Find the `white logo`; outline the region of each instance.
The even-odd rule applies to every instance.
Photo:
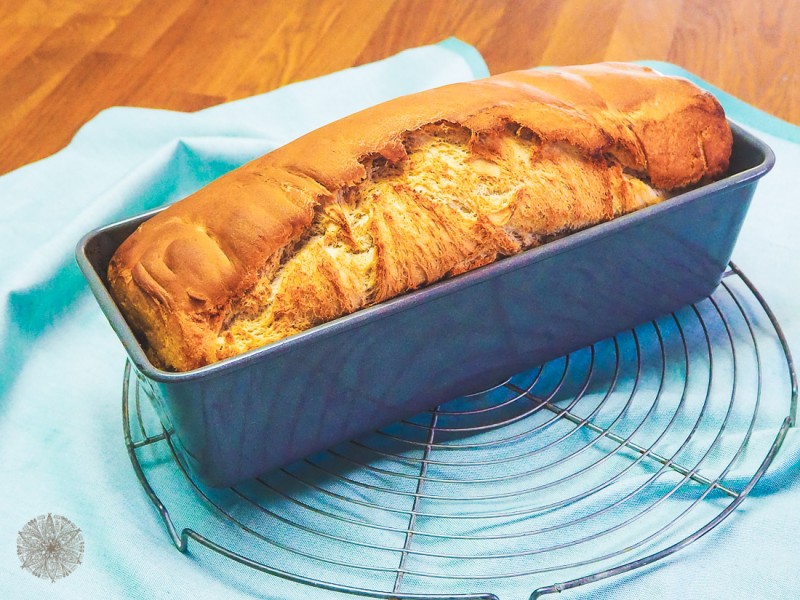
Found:
[[[54,582],[71,574],[81,562],[84,550],[84,541],[80,529],[64,516],[48,514],[41,515],[29,521],[19,532],[17,540],[17,552],[20,559],[22,568],[43,579],[49,579]]]

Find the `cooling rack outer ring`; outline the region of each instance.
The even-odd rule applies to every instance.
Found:
[[[737,509],[770,466],[797,414],[797,384],[793,361],[784,334],[767,303],[749,279],[732,263],[719,288],[703,307],[693,306],[684,317],[673,315],[650,330],[630,332],[636,355],[628,390],[621,393],[625,360],[618,337],[598,350],[593,346],[583,354],[589,373],[571,389],[570,367],[582,358],[565,357],[562,373],[545,386],[547,365],[529,373],[523,385],[513,379],[484,394],[452,402],[399,425],[376,433],[380,440],[404,449],[394,453],[367,439],[304,461],[297,471],[282,468],[282,475],[311,490],[294,498],[266,477],[256,494],[232,487],[223,500],[194,479],[177,450],[169,426],[145,421],[149,409],[148,388],[127,362],[123,388],[123,419],[125,442],[135,473],[165,525],[172,541],[181,552],[189,551],[189,540],[244,566],[300,584],[359,597],[413,599],[499,600],[496,590],[474,593],[500,576],[527,585],[531,600],[619,575],[666,558],[712,531]],[[312,564],[347,571],[349,563],[307,550],[308,544],[292,547],[281,535],[269,536],[252,523],[253,515],[322,546],[335,544],[392,555],[395,564],[356,564],[353,582],[345,576],[326,577],[305,569],[283,568],[215,538],[215,523],[236,524],[243,539]],[[726,485],[725,476],[739,463],[758,419],[763,388],[761,365],[767,342],[779,346],[786,366],[782,396],[787,399],[788,413],[775,428],[775,438],[741,490]],[[688,485],[699,491],[690,506],[620,552],[590,551],[589,558],[539,569],[509,568],[535,556],[536,561],[567,548],[599,548],[619,533],[660,514],[671,496],[684,493]],[[728,408],[713,407],[713,375],[707,373],[706,395],[684,442],[670,455],[658,446],[689,416],[683,400],[698,393],[688,380],[697,381],[696,369],[688,374],[694,346],[707,352],[708,373],[714,364],[730,361],[734,371]],[[560,544],[529,547],[527,541],[591,524],[595,515],[612,516],[655,481],[663,482],[671,477],[678,481],[642,511],[623,515],[615,525]],[[154,464],[170,465],[175,483],[187,489],[196,502],[211,509],[201,522],[179,527],[185,516],[172,513],[161,498],[168,493],[152,484]],[[645,466],[656,474],[592,514],[561,522],[556,518],[541,526],[542,518],[611,490]],[[535,505],[526,499],[542,474],[595,453],[603,456],[539,486],[543,491],[570,490],[560,501]],[[660,354],[660,379],[650,407],[634,428],[626,425],[631,411],[646,396],[653,357],[641,351],[649,336]],[[669,393],[665,372],[677,367],[686,378],[668,423],[644,444],[639,436],[662,417]],[[698,459],[683,453],[705,421],[724,411],[714,439]],[[497,572],[444,574],[429,567],[447,559],[478,565],[498,563]],[[326,529],[328,522],[397,538],[396,544],[353,540]],[[272,512],[268,498],[276,498],[301,513],[324,518],[318,531],[301,520]],[[729,503],[698,523],[685,515],[705,510],[709,494],[723,494]],[[738,449],[717,466],[709,457],[719,454],[720,440],[732,433],[741,437]],[[482,535],[442,532],[438,525],[444,523],[457,533],[462,522],[498,523]],[[607,388],[598,404],[592,382],[604,361],[610,363]],[[336,513],[336,505],[341,503],[380,512],[376,520]],[[306,469],[336,480],[338,487],[329,489],[297,474]],[[741,399],[740,373],[751,369],[756,386],[746,393],[753,407]],[[522,533],[509,533],[503,524],[506,517],[536,524]],[[739,433],[732,424],[743,406],[754,414]],[[572,575],[558,583],[529,585],[533,575],[554,579],[563,572]],[[761,318],[773,327],[766,343],[751,321]],[[378,585],[364,584],[359,569],[391,581]],[[526,497],[511,510],[486,510],[486,506]],[[252,513],[244,518],[230,513],[231,498]],[[369,504],[373,497],[405,503],[402,508]],[[583,436],[591,440],[564,453],[562,444]],[[483,553],[465,553],[462,542],[487,546]],[[463,498],[447,498],[452,489],[479,490]],[[670,359],[676,337],[681,341],[685,356]],[[621,407],[611,420],[603,419],[608,406],[620,401]],[[145,451],[169,458],[151,463],[140,454]],[[441,581],[452,579],[453,593],[441,593]],[[354,489],[370,501],[348,499],[348,488]],[[639,546],[642,550],[630,560],[618,557]],[[738,347],[743,333],[750,336],[752,347]],[[627,466],[616,470],[608,466],[626,457]],[[519,446],[524,448],[509,460],[506,450]],[[728,335],[717,338],[712,320]],[[533,468],[514,471],[522,459]],[[588,482],[580,492],[571,491],[582,479]],[[408,520],[400,526],[390,525],[397,516]],[[434,593],[421,589],[418,582],[430,583]],[[540,461],[557,450],[565,455]],[[365,453],[366,458],[347,455],[355,450]],[[591,479],[608,469],[598,484]],[[496,551],[497,541],[512,543]],[[454,502],[461,512],[447,511]]]

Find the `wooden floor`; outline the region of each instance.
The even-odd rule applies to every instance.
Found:
[[[493,73],[545,64],[570,64],[609,60],[659,59],[674,62],[754,105],[795,124],[800,124],[800,5],[799,0],[318,0],[0,0],[0,174],[50,154],[66,145],[79,127],[103,108],[115,105],[133,105],[190,111],[274,89],[279,86],[389,56],[401,50],[455,36],[478,48]]]

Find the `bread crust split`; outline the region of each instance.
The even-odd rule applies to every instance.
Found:
[[[114,298],[155,365],[168,370],[187,371],[256,348],[384,300],[667,198],[672,192],[716,178],[727,170],[733,138],[722,109],[714,97],[685,80],[663,76],[646,68],[622,63],[606,63],[546,70],[517,71],[473,82],[455,84],[389,101],[320,128],[229,173],[146,221],[118,248],[109,265],[108,280]]]

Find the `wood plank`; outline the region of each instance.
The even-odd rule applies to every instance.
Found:
[[[226,62],[209,75],[204,86],[206,91],[235,99],[269,91],[299,78],[296,74],[318,45],[320,38],[326,39],[341,9],[340,3],[336,3],[329,11],[330,2],[316,2],[312,0],[293,3],[294,10],[286,10],[283,4],[269,4],[260,16],[258,27],[249,27],[240,31],[235,50],[236,58]],[[308,31],[318,32],[317,36],[306,35]]]
[[[87,53],[89,47],[109,33],[115,26],[115,18],[111,17],[78,14],[70,18],[66,24],[47,36],[33,52],[0,77],[0,89],[5,90],[0,96],[0,114],[4,115],[4,119],[0,120],[0,135],[5,133],[30,113]]]
[[[495,74],[513,70],[532,68],[543,64],[542,60],[551,38],[551,34],[561,11],[561,5],[551,0],[522,0],[509,4],[487,43],[479,48],[491,72]]]
[[[42,44],[45,39],[55,31],[56,27],[41,25],[19,25],[0,21],[0,64],[2,68],[1,73],[10,71],[31,54]]]
[[[194,54],[194,49],[201,44],[198,34],[198,29],[203,29],[203,19],[214,19],[218,13],[213,10],[214,4],[209,4],[207,8],[203,3],[192,2],[189,7],[168,24],[166,28],[141,59],[136,69],[132,74],[134,80],[127,93],[120,99],[123,104],[150,106],[179,110],[183,108],[174,101],[179,97],[180,90],[184,89],[202,74],[203,64]],[[219,41],[215,41],[211,46],[221,53]],[[230,22],[223,20],[220,24],[221,30]],[[202,40],[205,46],[209,45],[209,40]],[[228,16],[232,15],[233,11],[229,11]]]
[[[798,58],[800,54],[800,5],[793,0],[755,3],[731,1],[711,3],[700,0],[685,0],[679,24],[667,59],[699,74],[711,83],[750,103],[763,107],[795,123],[800,122],[800,108],[797,104],[798,86]]]
[[[388,57],[407,48],[436,43],[452,36],[456,37],[479,48],[487,46],[494,30],[506,11],[505,3],[486,1],[462,2],[451,0],[397,0],[369,37],[368,42],[356,61],[356,65]]]
[[[675,32],[683,7],[683,0],[627,0],[616,23],[604,56],[605,60],[626,61],[653,59],[666,56],[671,48]]]
[[[476,47],[494,73],[539,65],[650,58],[675,62],[734,95],[794,123],[800,123],[800,2],[793,0],[610,0],[600,3],[589,0],[351,0],[294,0],[290,3],[225,0],[0,0],[0,147],[0,173],[59,149],[83,123],[108,105],[123,104],[190,110],[267,91],[285,84],[386,57],[407,48],[436,42],[453,35]]]
[[[624,6],[625,0],[606,0],[602,2],[596,2],[592,0],[570,0],[564,3],[550,36],[550,40],[541,58],[542,65],[562,65],[598,62],[604,60],[606,49],[614,31],[615,25]]]
[[[390,10],[395,10],[395,2],[374,2],[374,0],[352,0],[339,6],[334,2],[325,3],[326,7],[330,6],[329,17],[316,40],[302,60],[295,61],[294,68],[285,72],[292,81],[305,80],[361,63],[360,57],[372,34],[380,29],[381,23]],[[331,64],[336,65],[334,69],[329,68]]]
[[[96,46],[95,51],[102,53],[118,54],[139,57],[144,56],[154,45],[159,38],[174,24],[177,19],[193,5],[196,4],[196,0],[170,0],[166,2],[138,1],[132,11],[119,21],[117,27],[104,39]]]
[[[142,0],[22,0],[0,0],[0,22],[22,26],[40,26],[59,27],[65,25],[77,15],[88,15],[112,17],[120,17],[129,13]]]
[[[257,8],[246,9],[247,2],[212,2],[204,3],[194,2],[171,23],[143,58],[136,71],[137,85],[125,99],[125,103],[151,105],[180,110],[185,108],[175,103],[184,91],[193,96],[206,95],[230,99],[233,91],[227,87],[224,93],[216,93],[214,83],[225,71],[241,72],[252,58],[253,49],[262,43],[261,36],[274,5],[266,3]]]
[[[49,6],[45,0],[30,0],[22,3],[17,0],[0,0],[0,22],[20,26],[27,26],[44,25],[56,28],[64,24],[71,18],[80,12],[81,6],[80,0],[66,0],[62,2],[58,2],[53,6]]]
[[[265,38],[262,46],[247,63],[242,65],[232,93],[232,97],[239,98],[265,92],[299,79],[296,74],[302,69],[302,63],[319,47],[319,39],[325,37],[335,22],[341,9],[340,4],[323,3],[319,10],[310,10],[310,2],[306,1],[302,10],[295,5],[296,10],[286,11],[278,18],[274,20],[269,36]],[[317,32],[316,36],[307,35],[309,31]]]

